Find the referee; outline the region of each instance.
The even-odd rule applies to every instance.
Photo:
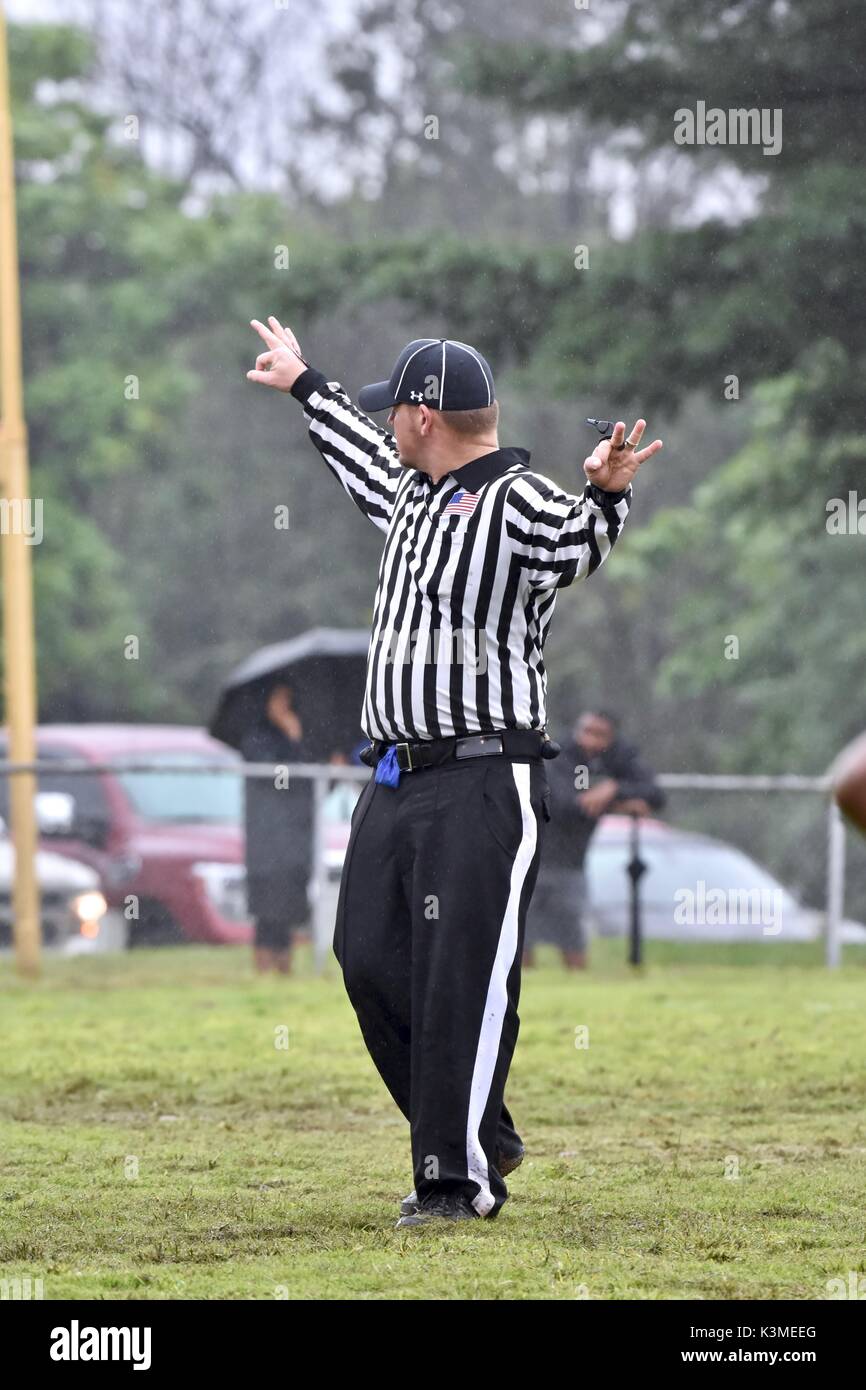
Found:
[[[527,450],[498,445],[498,409],[490,366],[472,346],[449,339],[416,339],[403,349],[388,380],[361,389],[358,410],[341,386],[308,366],[291,331],[272,318],[251,324],[267,345],[247,379],[293,394],[303,405],[312,441],[348,495],[384,536],[367,669],[362,722],[375,772],[356,805],[343,871],[334,946],[367,1048],[392,1097],[410,1123],[415,1190],[402,1202],[401,1227],[495,1216],[508,1195],[503,1177],[520,1163],[524,1150],[503,1099],[519,1025],[517,1010],[525,917],[537,874],[543,824],[551,815],[543,758],[557,752],[546,736],[546,673],[542,653],[558,590],[595,572],[619,536],[631,503],[631,481],[639,466],[663,446],[659,439],[638,452],[646,422],[638,420],[627,439],[622,421],[583,464],[588,483],[573,496],[531,469]],[[361,411],[387,411],[392,436]]]

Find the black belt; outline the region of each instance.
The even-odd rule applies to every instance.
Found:
[[[398,766],[403,773],[438,766],[450,761],[497,755],[516,758],[539,757],[550,759],[559,755],[561,748],[543,730],[502,730],[461,737],[454,737],[416,742],[398,742],[394,745],[375,739],[360,755],[362,762],[373,768],[390,747],[394,747]]]

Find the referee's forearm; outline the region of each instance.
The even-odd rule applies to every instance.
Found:
[[[294,382],[290,393],[302,403],[312,442],[337,480],[359,509],[381,530],[387,530],[398,486],[402,473],[392,439],[372,421],[357,409],[341,385],[309,366]]]

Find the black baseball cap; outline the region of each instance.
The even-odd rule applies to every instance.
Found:
[[[426,405],[432,409],[454,411],[478,409],[492,404],[495,399],[492,371],[484,357],[471,346],[453,339],[416,339],[406,345],[398,357],[389,379],[363,387],[358,394],[358,403],[363,410],[370,412],[388,410],[401,403]]]

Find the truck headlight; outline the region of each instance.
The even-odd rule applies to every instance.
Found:
[[[192,864],[192,873],[202,885],[212,907],[225,919],[245,923],[249,920],[246,886],[246,870],[242,864],[204,861]]]
[[[74,914],[78,919],[80,932],[84,937],[95,938],[99,934],[101,920],[107,911],[107,903],[103,894],[95,889],[77,895],[71,902],[71,907]]]

